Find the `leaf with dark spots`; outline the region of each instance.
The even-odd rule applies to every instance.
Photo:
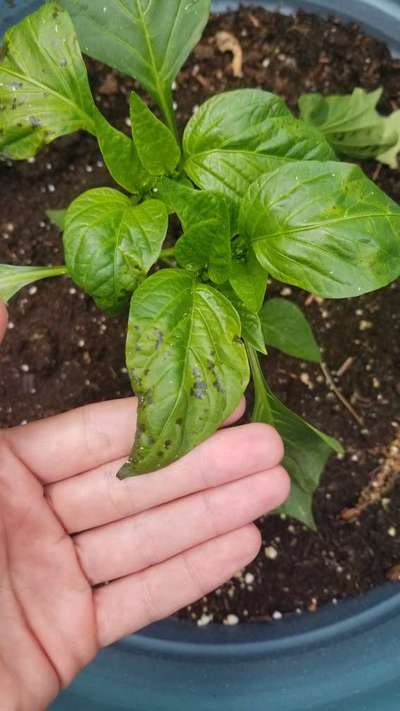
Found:
[[[74,42],[75,32],[69,15],[50,1],[6,33],[6,46],[0,58],[0,103],[8,107],[2,118],[5,131],[0,142],[0,152],[7,157],[17,160],[32,157],[44,143],[48,143],[56,138],[82,129],[94,134],[93,112],[95,108],[90,89],[86,69],[78,45]],[[62,61],[68,58],[68,66],[62,67]],[[56,23],[53,15],[56,8],[58,13]],[[37,135],[39,128],[40,140]]]
[[[234,308],[226,298],[212,287],[197,280],[194,275],[179,269],[163,269],[151,276],[137,289],[131,303],[127,345],[127,362],[130,373],[134,369],[133,385],[141,400],[138,414],[139,430],[130,461],[118,475],[123,478],[163,467],[180,457],[213,433],[237,406],[248,382],[249,372],[246,353],[240,336],[240,320]],[[160,329],[164,336],[159,348],[155,350],[155,329]],[[152,403],[148,402],[144,396],[151,389]],[[154,440],[154,445],[149,446],[149,436]],[[140,333],[135,328],[136,324],[140,324]],[[213,366],[210,370],[210,352]],[[142,381],[138,386],[138,375]],[[157,457],[160,450],[163,457]]]

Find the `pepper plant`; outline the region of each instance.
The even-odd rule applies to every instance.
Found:
[[[285,465],[293,479],[292,493],[283,510],[312,527],[312,496],[330,452],[341,446],[286,408],[269,389],[260,366],[258,352],[265,353],[265,340],[282,345],[294,317],[283,304],[263,307],[268,283],[272,278],[327,298],[353,297],[387,285],[400,273],[400,208],[378,188],[355,165],[339,162],[331,146],[319,129],[293,116],[279,96],[256,89],[241,89],[212,97],[195,112],[180,137],[173,111],[172,84],[180,68],[199,38],[208,18],[210,0],[101,0],[63,0],[46,4],[6,34],[0,60],[0,153],[5,160],[28,159],[56,138],[82,129],[96,137],[107,167],[118,188],[91,189],[76,198],[64,213],[51,215],[63,229],[65,267],[1,266],[0,297],[7,300],[21,287],[37,279],[66,273],[111,317],[129,309],[126,358],[134,392],[139,396],[138,425],[131,458],[118,475],[123,478],[167,466],[214,432],[239,403],[252,375],[255,391],[253,419],[275,425],[285,441]],[[94,104],[81,51],[139,80],[160,108],[160,120],[136,93],[130,95],[131,138],[112,127]],[[299,356],[319,360],[318,347],[303,335],[291,345]],[[175,244],[165,243],[170,215],[177,214],[182,231]]]

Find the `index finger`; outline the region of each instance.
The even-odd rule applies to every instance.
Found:
[[[3,432],[4,438],[9,443],[17,457],[29,468],[44,485],[65,479],[128,456],[132,448],[136,430],[137,398],[127,398],[85,406],[72,411],[20,427],[10,429]],[[231,424],[244,413],[244,399],[239,406],[225,424]]]

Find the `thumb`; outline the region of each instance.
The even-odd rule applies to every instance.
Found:
[[[8,313],[6,305],[4,303],[0,302],[0,342],[3,340],[5,332],[7,327],[8,321]]]

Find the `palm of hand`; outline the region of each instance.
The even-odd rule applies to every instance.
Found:
[[[80,567],[72,540],[67,534],[43,494],[43,488],[38,480],[4,443],[1,451],[0,494],[0,610],[2,633],[0,641],[0,677],[3,698],[13,700],[7,710],[42,709],[58,692],[61,686],[70,682],[79,669],[90,661],[97,651],[96,627],[94,618],[92,590]]]
[[[287,474],[278,465],[283,450],[276,432],[264,425],[250,425],[222,431],[164,471],[121,482],[114,477],[129,451],[136,414],[136,402],[132,399],[94,405],[57,417],[3,433],[0,444],[0,687],[8,705],[3,711],[40,711],[95,655],[100,648],[137,629],[176,610],[214,589],[255,556],[260,544],[259,533],[249,522],[282,502],[288,492]]]

